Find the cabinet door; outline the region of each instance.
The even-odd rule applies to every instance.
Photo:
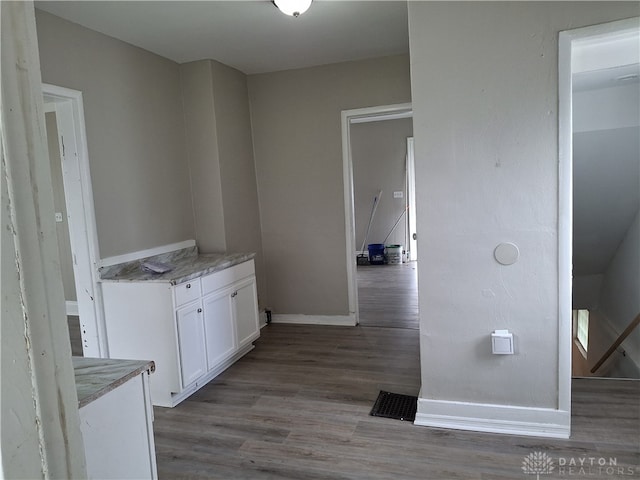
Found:
[[[205,336],[207,356],[207,365],[209,370],[213,369],[219,363],[231,355],[235,350],[235,335],[233,321],[232,299],[231,295],[234,290],[226,290],[208,296],[203,299],[204,321]]]
[[[202,308],[200,302],[195,302],[182,308],[178,309],[176,314],[177,318],[178,339],[180,355],[180,362],[182,378],[182,386],[185,387],[192,383],[206,373],[206,360],[202,312]]]
[[[234,313],[237,336],[238,348],[241,348],[255,339],[259,336],[259,331],[257,301],[257,296],[255,278],[251,278],[235,285],[233,294],[234,304]]]

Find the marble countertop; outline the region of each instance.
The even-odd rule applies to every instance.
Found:
[[[131,282],[147,281],[158,282],[165,282],[175,285],[192,279],[228,268],[254,258],[255,253],[207,254],[198,254],[197,249],[193,247],[163,255],[102,268],[100,270],[101,281],[106,282],[113,281],[122,282],[126,281]],[[142,270],[141,263],[146,260],[158,261],[170,265],[173,270],[160,274]]]
[[[94,358],[72,357],[74,369],[79,408],[83,407],[97,399],[145,371],[153,372],[155,368],[154,361],[127,360]]]

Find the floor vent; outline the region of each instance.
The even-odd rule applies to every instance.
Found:
[[[412,396],[393,393],[384,391],[380,391],[379,395],[369,415],[414,422],[417,408],[417,396]]]

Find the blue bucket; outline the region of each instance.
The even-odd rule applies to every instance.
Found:
[[[385,244],[368,244],[369,261],[371,265],[384,265],[384,258]]]

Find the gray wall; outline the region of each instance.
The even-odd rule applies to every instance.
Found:
[[[557,77],[558,31],[636,15],[638,8],[636,3],[494,2],[409,2],[409,16],[417,187],[418,217],[422,397],[426,399],[556,409],[558,405],[558,220],[558,86]],[[516,356],[492,356],[490,348],[490,332],[497,328],[509,328],[515,335]],[[520,247],[520,260],[512,266],[499,266],[492,257],[495,246],[504,241],[514,242]]]
[[[264,269],[260,216],[249,103],[247,77],[244,73],[215,61],[211,61],[213,88],[220,168],[222,182],[221,187],[224,209],[224,228],[227,252],[256,252],[255,260],[259,303],[263,308],[267,303],[266,273]]]
[[[403,55],[376,59],[249,76],[248,80],[254,141],[255,158],[262,225],[262,239],[269,290],[269,303],[275,313],[319,315],[348,315],[345,224],[341,142],[341,110],[389,104],[411,102],[408,56]]]
[[[374,198],[381,189],[383,192],[374,217],[367,243],[382,243],[407,205],[406,188],[406,167],[407,137],[413,136],[413,123],[411,118],[351,124],[351,145],[353,168],[356,251],[360,250],[366,233]],[[407,214],[405,213],[397,227],[389,237],[386,244],[400,244],[407,248]],[[393,197],[394,190],[403,192],[403,198],[399,199]]]
[[[194,238],[192,205],[185,149],[186,145],[180,83],[179,66],[174,62],[38,10],[36,10],[42,77],[43,82],[82,91],[100,252],[102,258],[131,252]]]
[[[623,240],[605,272],[600,297],[600,310],[612,327],[616,337],[608,339],[605,351],[617,337],[640,312],[640,211],[638,211],[629,227]],[[629,357],[635,364],[636,374],[640,363],[640,328],[637,327],[623,343]],[[593,364],[598,358],[596,353],[589,349],[589,359]]]
[[[255,252],[256,273],[260,306],[264,306],[266,302],[266,285],[263,265],[259,207],[258,203],[246,75],[239,71],[212,60],[204,60],[180,65],[182,91],[184,101],[187,150],[190,168],[197,244],[202,253],[229,252]]]
[[[65,300],[70,301],[75,301],[77,300],[73,268],[67,213],[60,154],[56,116],[55,112],[50,112],[45,114],[45,120],[49,157],[51,165],[51,172],[54,200],[54,211],[62,214],[63,222],[56,224],[56,229],[58,245],[59,257]]]
[[[224,225],[224,210],[222,196],[220,165],[212,83],[211,61],[206,60],[180,65],[180,72],[184,110],[186,138],[186,156],[188,160],[191,179],[195,230],[195,237],[199,248],[204,252],[212,253],[226,251],[226,243]]]

